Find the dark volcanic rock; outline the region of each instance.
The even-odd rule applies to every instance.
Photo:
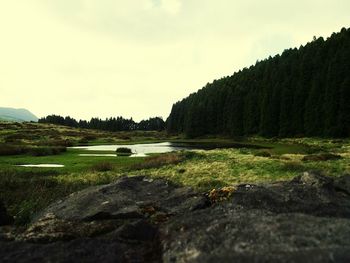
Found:
[[[123,178],[109,185],[90,188],[74,194],[59,202],[53,204],[39,215],[24,232],[11,238],[0,240],[0,262],[169,262],[306,262],[350,262],[350,176],[344,176],[334,179],[314,173],[304,173],[291,181],[260,185],[245,184],[214,191],[208,198],[185,187],[179,187],[161,179],[153,180],[143,177]],[[220,196],[210,205],[209,201],[215,194]]]
[[[231,196],[229,202],[218,204],[213,207],[193,212],[190,217],[186,216],[180,216],[173,219],[161,228],[161,238],[163,246],[163,258],[165,262],[305,262],[306,257],[308,262],[350,262],[350,195],[338,190],[340,182],[348,181],[349,177],[342,177],[336,180],[313,173],[305,173],[290,182],[284,182],[262,186],[245,184],[238,186]]]
[[[232,202],[245,208],[249,209],[253,208],[258,209],[263,209],[277,213],[301,213],[319,216],[342,217],[350,217],[350,196],[345,192],[349,190],[349,177],[342,177],[335,180],[329,177],[324,176],[311,172],[306,172],[289,182],[283,182],[267,185],[253,185],[247,184],[238,186],[236,191],[232,195]],[[344,182],[348,182],[348,187]]]
[[[165,180],[153,180],[142,176],[122,178],[114,183],[102,186],[94,187],[72,194],[65,199],[52,204],[49,208],[42,212],[22,234],[16,236],[16,240],[0,241],[0,256],[1,262],[131,262],[161,262],[161,247],[157,224],[164,222],[174,215],[189,213],[197,209],[207,207],[211,205],[205,195],[196,193],[188,187],[179,187]]]
[[[42,244],[16,241],[14,242],[4,242],[0,241],[0,261],[3,262],[161,262],[161,256],[159,242],[156,236],[152,235],[152,239],[150,239],[149,231],[153,228],[153,234],[158,233],[157,229],[150,225],[147,226],[147,236],[136,236],[130,240],[122,235],[125,231],[121,230],[119,234],[118,230],[114,233],[107,236],[92,238],[85,237],[63,242],[61,241],[52,243]],[[129,230],[134,232],[140,230],[140,226],[134,226],[129,226]]]
[[[13,218],[7,214],[6,208],[5,207],[1,201],[0,199],[0,226],[12,224],[13,222]]]
[[[183,216],[175,218],[162,227],[163,261],[168,262],[350,262],[350,220],[346,219],[316,217],[297,213],[290,213],[277,214],[262,210],[238,208],[230,203],[195,212],[189,217]]]
[[[345,194],[350,195],[350,174],[349,176],[348,174],[341,177],[335,179],[334,182],[334,186],[337,191],[342,192]]]
[[[197,194],[190,187],[179,187],[165,180],[160,179],[156,180],[141,176],[135,177],[125,177],[111,184],[97,187],[93,187],[73,194],[64,200],[55,203],[43,212],[38,218],[42,217],[46,214],[52,214],[61,219],[75,221],[87,221],[113,219],[121,219],[142,218],[147,214],[161,212],[173,215],[190,211],[207,206],[207,200],[204,195]]]

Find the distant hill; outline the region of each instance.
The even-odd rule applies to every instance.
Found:
[[[25,109],[18,109],[12,108],[0,107],[0,120],[4,121],[23,122],[32,121],[36,122],[39,120],[38,119],[34,114],[29,111]]]
[[[174,104],[170,115],[167,120],[167,131],[173,133],[181,133],[191,137],[196,137],[210,134],[215,135],[220,134],[234,136],[260,135],[268,137],[312,136],[345,137],[350,137],[350,29],[343,28],[340,33],[334,33],[328,39],[316,38],[311,42],[299,48],[287,49],[281,54],[261,61],[230,76],[215,80],[197,92]]]

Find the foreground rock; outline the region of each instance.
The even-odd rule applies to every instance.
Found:
[[[143,177],[125,177],[112,184],[97,187],[93,187],[71,195],[64,200],[54,203],[37,217],[25,232],[17,236],[15,241],[0,242],[0,254],[1,262],[129,262],[162,262],[161,246],[157,224],[167,221],[171,217],[209,206],[207,198],[186,187],[180,188],[165,180],[154,180]]]
[[[112,184],[88,189],[74,194],[59,202],[54,203],[37,217],[24,233],[15,236],[15,240],[0,241],[0,257],[3,262],[69,262],[73,261],[86,262],[250,262],[303,262],[307,258],[307,262],[350,262],[350,175],[334,179],[311,173],[305,173],[291,181],[266,185],[241,185],[225,189],[219,203],[212,194],[207,197],[185,187],[178,187],[164,180],[150,180],[144,177],[123,178]]]
[[[195,212],[190,218],[186,217],[177,218],[170,222],[162,228],[163,252],[163,258],[165,262],[299,262],[305,262],[306,257],[308,262],[350,262],[350,222],[346,219],[316,217],[297,213],[287,214],[276,214],[263,210],[252,210],[238,209],[232,204],[226,204],[222,206],[217,206],[212,209]]]
[[[228,202],[222,203],[210,208],[192,212],[191,217],[183,216],[175,218],[162,227],[163,260],[168,262],[305,262],[305,258],[309,262],[350,262],[350,176],[345,176],[335,180],[312,173],[305,173],[289,182],[258,186],[249,184],[237,186],[231,195]]]
[[[55,203],[43,212],[37,219],[48,214],[54,214],[57,218],[72,221],[87,221],[115,219],[133,219],[142,218],[148,215],[163,214],[167,216],[178,214],[204,207],[207,205],[205,196],[195,193],[190,187],[179,187],[165,180],[155,180],[144,177],[125,177],[112,184],[97,187],[93,187],[71,195],[66,199],[60,202]]]
[[[350,218],[350,176],[345,176],[334,179],[313,173],[306,172],[295,178],[289,182],[285,182],[266,185],[252,185],[248,184],[238,186],[232,197],[232,204],[239,205],[247,209],[262,209],[276,213],[303,213],[317,216],[338,217]]]

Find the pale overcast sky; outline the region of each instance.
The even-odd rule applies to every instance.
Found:
[[[344,0],[182,0],[0,0],[0,106],[6,107],[27,108],[39,117],[52,113],[86,119],[97,116],[102,118],[120,115],[138,120],[152,116],[160,116],[167,117],[173,103],[194,92],[213,80],[231,74],[264,58],[282,52],[285,48],[297,47],[310,41],[313,36],[329,37],[332,32],[338,32],[341,28],[350,26],[350,0]]]

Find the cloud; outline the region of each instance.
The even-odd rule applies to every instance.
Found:
[[[160,7],[162,3],[162,0],[150,0],[151,5],[154,7]]]
[[[266,57],[281,52],[284,48],[297,47],[311,40],[314,35],[328,37],[331,33],[350,26],[350,0],[325,0],[321,2],[314,0],[299,0],[291,1],[269,0],[264,1],[250,0],[222,0],[218,1],[206,0],[99,0],[17,0],[15,1],[0,1],[0,33],[1,37],[0,54],[0,84],[1,88],[0,105],[28,108],[40,116],[52,113],[68,115],[78,118],[89,118],[93,116],[107,117],[113,115],[122,115],[139,119],[157,115],[167,116],[174,102],[197,90],[214,79],[227,75]]]
[[[161,3],[162,8],[167,12],[174,15],[178,13],[180,11],[181,7],[181,2],[178,0],[162,0]]]
[[[161,11],[164,11],[169,14],[176,15],[181,9],[182,4],[180,0],[148,0],[148,4],[147,2],[146,5],[149,9],[154,8],[152,9],[157,9]]]
[[[114,0],[104,0],[102,5],[100,1],[88,0],[62,0],[58,1],[54,0],[49,0],[46,4],[48,9],[52,15],[61,20],[61,22],[70,26],[74,26],[82,30],[91,31],[125,40],[141,41],[147,44],[152,44],[157,41],[165,42],[170,41],[179,36],[188,34],[186,30],[185,22],[182,22],[177,16],[181,9],[182,5],[179,0],[135,0],[128,1]]]

